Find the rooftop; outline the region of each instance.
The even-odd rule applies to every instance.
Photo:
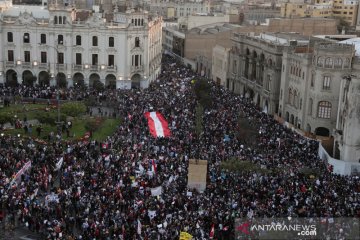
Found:
[[[348,39],[343,41],[341,41],[337,43],[344,44],[353,45],[355,48],[355,56],[360,56],[360,38],[350,38],[352,39]]]

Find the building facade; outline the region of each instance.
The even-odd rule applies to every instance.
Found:
[[[238,93],[246,97],[251,98],[256,105],[265,112],[272,114],[276,113],[278,109],[281,77],[282,57],[284,49],[290,44],[288,40],[279,36],[275,36],[270,34],[250,35],[235,33],[232,39],[233,43],[233,47],[230,52],[228,81],[227,86],[236,93]]]
[[[115,9],[110,18],[104,16],[103,12],[93,11],[78,11],[71,6],[49,4],[47,8],[36,6],[11,6],[1,10],[1,29],[0,42],[3,48],[0,58],[0,83],[11,85],[18,83],[56,85],[56,81],[63,87],[69,87],[79,84],[93,85],[100,82],[106,86],[121,88],[139,87],[144,88],[160,74],[162,42],[162,17],[152,16],[147,12],[140,9],[129,9],[125,12],[120,12]]]
[[[351,62],[355,51],[352,45],[341,44],[319,39],[312,47],[295,47],[284,53],[281,81],[279,113],[285,120],[301,130],[323,136],[330,136],[335,128],[336,124],[340,84],[342,78],[351,71]]]

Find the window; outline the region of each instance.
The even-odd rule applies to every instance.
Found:
[[[24,43],[30,43],[30,37],[29,33],[24,33],[23,40]]]
[[[58,53],[58,64],[64,64],[64,53]]]
[[[342,66],[342,59],[340,58],[336,58],[338,59],[335,59],[334,63],[334,67],[337,68],[341,68]]]
[[[330,88],[331,80],[330,76],[324,76],[323,81],[323,90],[329,90]]]
[[[144,23],[144,19],[141,19],[141,24],[143,27]]]
[[[114,55],[108,55],[108,66],[114,66]]]
[[[54,16],[54,24],[58,24],[58,17],[56,16]]]
[[[235,59],[233,62],[233,73],[237,73],[237,62]]]
[[[7,35],[7,41],[9,42],[13,42],[13,33],[12,32],[8,32]]]
[[[333,59],[331,58],[327,58],[325,61],[325,67],[328,68],[332,68],[333,64]]]
[[[63,35],[58,35],[58,44],[61,45],[63,44]]]
[[[324,63],[324,58],[323,57],[319,57],[317,61],[317,66],[319,67],[323,67]]]
[[[76,44],[77,46],[81,46],[82,43],[81,42],[82,40],[80,35],[77,35],[76,38]]]
[[[141,66],[141,55],[133,55],[132,58],[132,66]]]
[[[80,53],[76,53],[76,65],[82,65],[82,54]]]
[[[312,97],[311,99],[310,97],[309,102],[308,115],[312,115],[313,101]]]
[[[92,39],[92,46],[98,46],[98,40],[97,36],[93,36]]]
[[[42,44],[46,44],[46,34],[41,34],[40,37],[40,43]]]
[[[311,81],[310,86],[313,87],[314,87],[315,77],[315,73],[312,73],[311,76]]]
[[[63,19],[63,24],[66,24],[66,16],[64,16]]]
[[[24,62],[30,62],[30,51],[24,51]]]
[[[47,63],[47,52],[41,52],[41,63]]]
[[[326,101],[320,101],[318,107],[318,117],[321,118],[325,118],[329,119],[331,116],[331,103]]]
[[[140,42],[139,37],[136,37],[135,40],[135,47],[140,47]]]
[[[14,62],[14,51],[12,50],[8,50],[8,61],[10,62]]]
[[[109,37],[109,47],[114,47],[114,37]]]
[[[60,15],[58,18],[59,22],[57,23],[62,24],[62,17]]]
[[[98,65],[98,54],[92,54],[92,65]]]

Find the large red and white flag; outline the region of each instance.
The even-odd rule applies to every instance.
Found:
[[[145,115],[146,119],[147,118],[150,131],[151,135],[155,137],[168,137],[171,135],[170,131],[168,127],[168,123],[162,115],[158,112],[146,112]]]

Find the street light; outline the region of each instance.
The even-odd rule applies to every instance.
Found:
[[[57,94],[57,122],[56,122],[58,129],[58,131],[61,131],[61,126],[62,122],[60,120],[60,95],[59,78],[59,72],[60,72],[59,68],[59,64],[58,62],[56,69],[57,72],[54,77],[56,82]],[[57,48],[57,47],[52,46],[39,43],[40,46],[44,46],[52,48],[56,51],[57,55],[57,57],[59,56],[59,52]],[[56,55],[54,58],[54,64],[56,64]]]

